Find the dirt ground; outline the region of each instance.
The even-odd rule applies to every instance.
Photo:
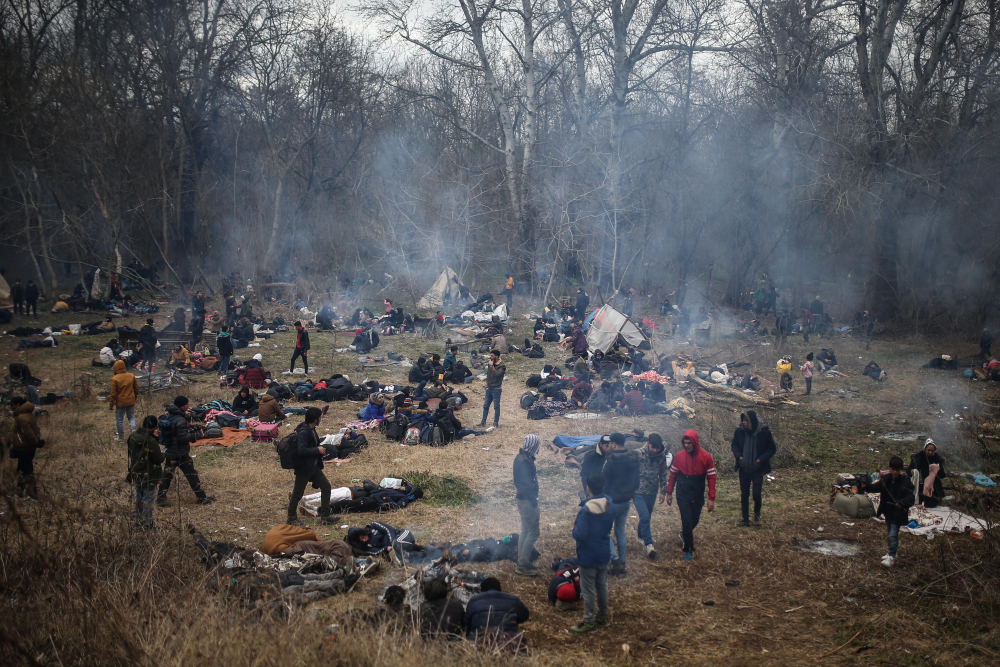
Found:
[[[636,429],[660,433],[675,452],[685,429],[695,428],[720,469],[715,513],[704,513],[695,534],[697,550],[693,563],[681,563],[677,510],[659,505],[651,521],[659,558],[647,561],[636,535],[637,517],[628,520],[628,575],[610,580],[611,627],[581,638],[567,631],[581,614],[556,612],[546,599],[549,562],[576,553],[570,531],[578,507],[579,471],[564,467],[544,444],[537,462],[540,485],[542,577],[529,579],[513,576],[514,563],[478,564],[476,568],[495,575],[530,607],[531,619],[525,626],[534,664],[796,664],[817,663],[913,665],[999,664],[1000,652],[994,542],[952,534],[929,540],[902,535],[897,567],[888,570],[878,565],[885,548],[884,526],[872,520],[852,521],[829,510],[829,490],[838,473],[884,469],[891,454],[907,457],[920,445],[879,439],[887,431],[911,431],[933,436],[953,470],[978,470],[980,453],[967,435],[969,420],[953,416],[980,414],[997,395],[987,383],[965,381],[959,373],[919,368],[943,350],[924,340],[858,340],[836,337],[811,343],[793,338],[780,353],[792,355],[796,370],[809,352],[832,346],[840,362],[841,378],[815,377],[812,396],[803,396],[801,374],[795,372],[796,394],[757,409],[780,443],[773,479],[764,485],[763,527],[738,529],[739,497],[729,444],[741,410],[754,407],[749,401],[699,393],[693,421],[664,417],[527,420],[518,403],[528,374],[568,356],[547,343],[544,361],[508,354],[499,430],[438,449],[402,446],[369,432],[369,448],[345,464],[325,468],[333,487],[421,471],[460,479],[479,495],[479,503],[454,506],[432,496],[380,519],[413,531],[419,542],[498,537],[519,530],[510,465],[526,433],[538,433],[545,444],[558,434],[593,434]],[[113,440],[114,418],[105,401],[111,370],[89,366],[107,336],[61,337],[59,348],[16,351],[16,339],[4,335],[0,347],[5,363],[22,360],[43,383],[41,392],[74,389],[76,398],[49,406],[40,424],[48,445],[35,458],[40,490],[45,498],[57,498],[76,488],[80,525],[97,525],[106,515],[129,516],[131,487],[123,483],[127,459],[124,444]],[[171,507],[157,510],[158,534],[183,558],[198,559],[182,526],[191,522],[209,538],[257,546],[267,530],[282,521],[293,474],[279,467],[272,444],[245,441],[231,448],[192,448],[203,485],[219,502],[199,507],[183,479],[171,491]],[[408,365],[360,371],[357,354],[334,352],[350,341],[343,333],[311,332],[313,378],[345,372],[355,381],[405,382]],[[705,351],[667,338],[656,339],[657,352],[695,354],[714,363],[744,361],[767,382],[776,383],[776,347],[721,339]],[[323,601],[291,617],[297,632],[320,636],[322,627],[351,609],[371,609],[386,577],[398,576],[387,562],[371,582],[363,580],[350,595]],[[160,414],[178,392],[195,404],[236,395],[210,375],[195,377],[190,387],[142,395],[135,415]],[[259,351],[276,378],[287,367],[295,332],[280,334],[236,355],[245,360]],[[444,352],[444,338],[384,337],[374,356],[385,358],[390,349],[414,359],[420,353]],[[797,550],[796,543],[823,537],[856,543],[856,557],[833,557]],[[336,432],[363,404],[333,402],[319,430]],[[465,426],[480,420],[485,383],[477,380],[463,389],[472,402],[459,416]],[[445,647],[412,654],[412,664],[439,663],[451,653],[473,663],[466,647]],[[321,538],[342,538],[348,526],[365,525],[373,515],[352,515],[327,528],[311,520]],[[89,315],[43,315],[38,326],[86,322]],[[861,375],[862,367],[874,358],[889,374],[882,384]],[[508,341],[520,346],[531,325],[519,315]],[[315,646],[304,646],[288,662],[324,661]],[[7,499],[30,520],[43,521],[45,515],[19,500]],[[178,650],[161,661],[186,663],[189,656]],[[13,470],[5,465],[2,487],[9,492]],[[145,316],[120,321],[138,329]],[[0,515],[0,530],[11,530],[8,519]],[[683,390],[667,387],[668,401]],[[89,389],[79,378],[92,373]],[[8,328],[29,323],[18,317]]]

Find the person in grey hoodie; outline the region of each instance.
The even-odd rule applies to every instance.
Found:
[[[531,555],[540,533],[539,528],[540,514],[538,504],[538,483],[535,462],[535,458],[540,446],[540,437],[534,433],[525,436],[521,449],[513,462],[513,479],[516,489],[516,498],[521,521],[521,529],[518,545],[518,563],[515,571],[516,575],[532,577],[538,575],[538,570],[532,563]]]

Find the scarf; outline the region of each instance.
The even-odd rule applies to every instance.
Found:
[[[521,449],[529,456],[533,458],[535,457],[540,447],[540,437],[535,434],[529,434],[525,436]]]

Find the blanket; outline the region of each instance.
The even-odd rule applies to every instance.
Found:
[[[230,447],[241,442],[250,436],[252,430],[248,429],[228,428],[222,428],[223,434],[221,438],[209,438],[197,440],[192,446],[211,445],[226,447]]]
[[[952,508],[941,506],[933,508],[927,508],[923,505],[916,505],[910,508],[908,516],[910,523],[901,528],[901,532],[919,536],[929,536],[933,534],[952,532],[963,532],[968,529],[987,530],[992,526],[987,521],[977,519]],[[867,494],[876,508],[880,499],[880,493]],[[884,524],[884,518],[876,516],[872,519]]]
[[[602,436],[598,435],[576,436],[558,435],[553,438],[553,444],[560,448],[565,448],[574,449],[580,446],[591,445],[596,445],[600,440]]]

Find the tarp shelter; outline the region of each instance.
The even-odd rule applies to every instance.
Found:
[[[3,276],[0,276],[0,308],[12,308],[13,302],[10,289],[8,284]]]
[[[456,273],[449,267],[444,269],[428,292],[417,302],[417,308],[425,309],[438,308],[442,307],[446,301],[455,302],[460,298],[463,286]]]
[[[588,328],[586,338],[591,351],[607,352],[614,344],[620,335],[629,346],[638,347],[646,338],[636,325],[625,315],[609,305],[605,305],[594,312]]]

